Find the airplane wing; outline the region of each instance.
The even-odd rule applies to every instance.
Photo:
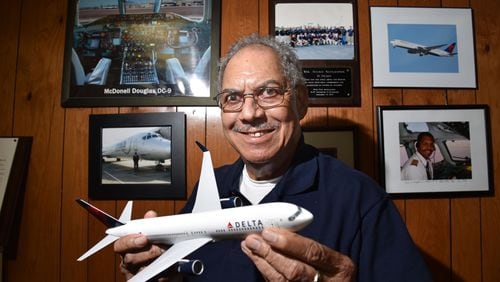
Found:
[[[188,240],[177,243],[173,245],[159,257],[155,260],[148,266],[131,278],[128,282],[140,282],[147,281],[181,260],[183,258],[212,240],[211,238],[198,238],[196,239]]]

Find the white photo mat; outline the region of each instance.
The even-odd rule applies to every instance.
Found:
[[[475,58],[472,16],[471,9],[461,8],[408,8],[386,7],[371,7],[370,11],[371,17],[371,26],[373,73],[373,87],[418,87],[441,88],[476,88]],[[430,66],[428,70],[410,71],[391,71],[389,53],[394,51],[390,41],[395,39],[389,33],[389,25],[399,25],[408,27],[408,31],[397,39],[409,41],[413,38],[417,39],[417,35],[412,31],[412,27],[416,28],[426,26],[436,30],[444,26],[451,26],[456,32],[456,54],[450,57],[441,57],[429,55],[410,54],[404,50],[406,54],[405,59],[413,60],[413,65],[417,66],[424,60],[434,60],[434,62],[442,62],[446,60],[458,60],[458,65],[454,71],[435,72]],[[438,37],[431,39],[434,32],[429,32],[421,42],[413,42],[420,45],[433,46],[450,43]]]
[[[379,110],[379,129],[381,152],[384,164],[382,176],[385,180],[385,188],[388,193],[424,193],[447,192],[460,192],[489,191],[491,185],[489,175],[490,171],[488,159],[488,128],[486,128],[488,123],[485,119],[485,109],[476,108],[436,109],[402,109],[401,110],[393,109],[389,110],[382,107]],[[400,153],[399,149],[400,143],[399,128],[399,124],[403,122],[443,122],[468,122],[470,131],[470,146],[472,174],[472,179],[448,179],[426,180],[401,180],[400,161]]]

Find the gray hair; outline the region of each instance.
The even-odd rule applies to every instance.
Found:
[[[242,38],[232,45],[227,54],[220,60],[218,68],[218,79],[217,84],[219,93],[222,89],[223,76],[227,65],[234,55],[244,48],[253,45],[260,45],[271,48],[278,57],[283,75],[288,83],[293,93],[296,94],[296,86],[305,85],[305,80],[302,74],[302,72],[299,59],[293,50],[288,46],[275,40],[274,38],[266,36],[261,36],[255,33]]]

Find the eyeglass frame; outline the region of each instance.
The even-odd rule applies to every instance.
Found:
[[[280,87],[268,86],[262,86],[251,90],[251,93],[245,93],[238,91],[224,91],[220,92],[213,98],[217,103],[224,113],[233,113],[240,112],[242,109],[244,104],[247,97],[251,97],[256,105],[265,110],[274,108],[282,105],[285,100],[284,98],[286,93],[291,93],[292,87],[284,87],[278,86]],[[259,103],[258,96],[255,94],[259,91],[263,91],[259,94],[262,94],[264,89],[268,89],[270,88],[281,92],[277,95],[281,95],[281,101],[275,105],[269,106],[263,106]],[[233,110],[225,110],[220,99],[221,96],[225,93],[238,95],[242,97],[241,105],[237,109]]]

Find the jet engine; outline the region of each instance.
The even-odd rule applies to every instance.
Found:
[[[243,206],[243,203],[241,199],[237,196],[232,196],[232,197],[220,199],[221,206],[223,209],[230,208],[239,207]]]
[[[202,261],[198,260],[180,260],[177,264],[177,270],[179,273],[196,275],[200,275],[203,273],[204,269],[204,265]]]

